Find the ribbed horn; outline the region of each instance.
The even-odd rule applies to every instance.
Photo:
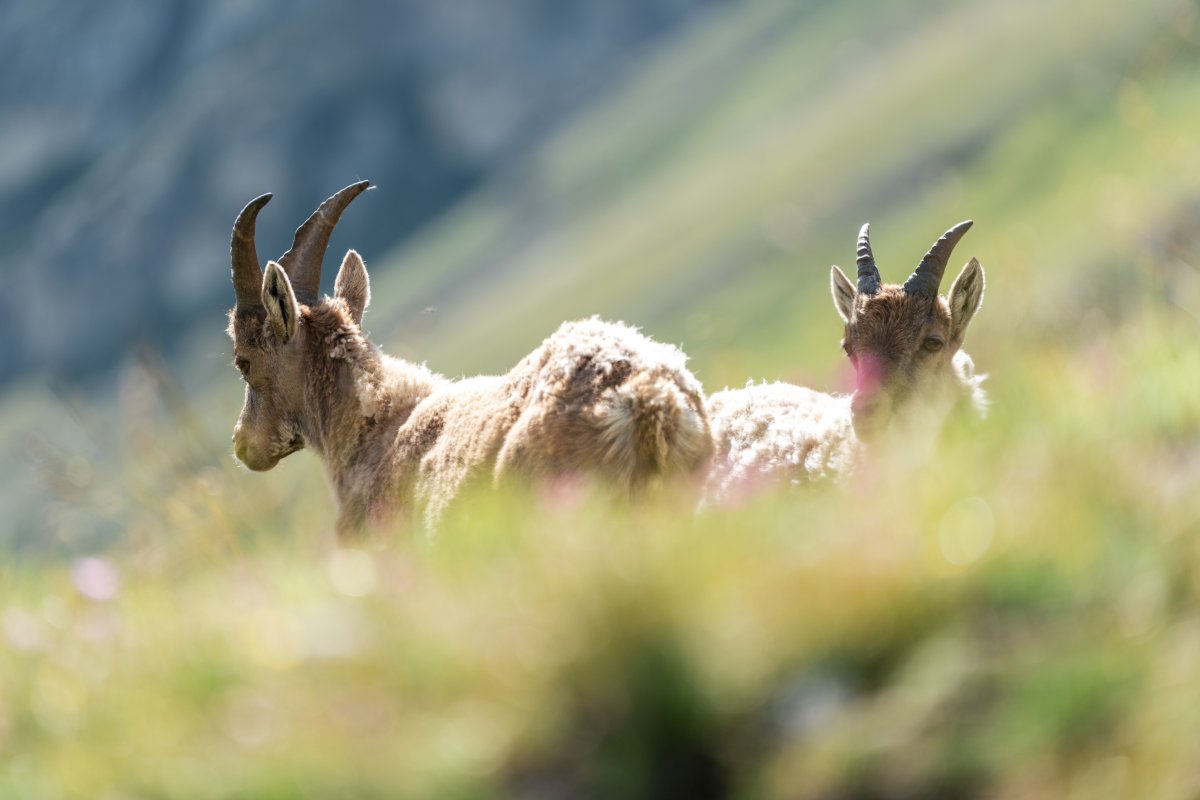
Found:
[[[951,254],[960,239],[973,224],[973,220],[965,220],[952,227],[935,242],[915,270],[906,281],[903,288],[906,294],[936,296]]]
[[[353,199],[369,187],[369,181],[364,180],[346,187],[329,198],[297,229],[292,247],[279,260],[290,280],[297,299],[307,305],[316,304],[319,293],[322,262],[333,230],[343,212]]]
[[[857,255],[857,270],[858,292],[868,296],[876,294],[879,290],[881,282],[880,274],[869,241],[869,223],[863,225],[858,236]]]
[[[256,218],[259,212],[272,198],[272,194],[268,193],[255,198],[245,206],[236,219],[231,238],[231,270],[236,298],[236,308],[241,309],[255,308],[261,305],[261,293],[263,274],[257,255],[255,241]]]

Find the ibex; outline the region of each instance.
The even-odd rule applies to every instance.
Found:
[[[343,539],[408,515],[420,517],[431,530],[468,482],[522,476],[534,479],[577,474],[595,475],[622,493],[635,493],[648,482],[697,473],[710,456],[712,443],[699,384],[685,366],[685,356],[675,347],[654,342],[627,326],[590,319],[564,324],[507,374],[450,381],[419,365],[388,357],[367,339],[360,326],[370,297],[367,269],[356,251],[347,252],[336,278],[333,297],[318,297],[322,261],[332,231],[348,204],[370,185],[364,180],[333,194],[297,231],[291,249],[261,270],[255,248],[255,218],[272,195],[254,198],[236,218],[230,254],[237,305],[230,313],[235,365],[245,380],[245,403],[232,435],[237,458],[252,470],[269,470],[284,457],[304,447],[314,450],[324,463],[338,503],[337,533]]]
[[[985,399],[981,386],[984,376],[975,375],[972,359],[961,349],[967,328],[982,301],[985,273],[973,257],[958,275],[946,297],[939,296],[939,288],[953,248],[973,223],[964,220],[938,239],[903,285],[882,284],[869,238],[869,225],[863,225],[858,238],[856,287],[836,265],[831,268],[831,287],[835,308],[845,324],[842,347],[855,369],[855,389],[850,396],[833,395],[783,383],[761,384],[712,394],[707,404],[716,449],[706,486],[708,499],[722,501],[755,484],[783,480],[796,484],[843,475],[852,469],[864,447],[898,426],[937,428],[955,405],[964,404],[983,414]]]

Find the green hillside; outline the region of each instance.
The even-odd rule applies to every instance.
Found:
[[[707,383],[740,382],[748,372],[765,376],[799,360],[817,367],[835,360],[836,321],[826,295],[828,264],[850,261],[857,228],[869,219],[891,279],[902,278],[941,230],[969,215],[980,222],[964,246],[991,268],[990,306],[1044,321],[1051,301],[1099,257],[1131,270],[1157,218],[1196,191],[1188,140],[1196,53],[1190,6],[1169,1],[1133,10],[1062,2],[1042,4],[961,3],[929,9],[929,4],[783,3],[735,7],[697,27],[683,45],[632,71],[628,87],[566,129],[535,158],[442,222],[416,245],[378,264],[375,330],[383,340],[451,372],[485,370],[510,362],[562,318],[593,313],[627,318],[687,347]],[[1047,309],[1014,308],[1022,284],[1037,278]],[[993,311],[980,324],[995,325],[1002,315]],[[1034,265],[1057,263],[1047,276]],[[418,313],[433,305],[432,321]]]
[[[366,254],[375,294],[366,325],[386,349],[452,375],[505,369],[564,319],[598,312],[682,345],[708,389],[777,377],[834,389],[844,381],[827,267],[851,262],[857,227],[869,219],[884,279],[901,280],[936,236],[960,218],[977,220],[957,255],[981,259],[989,287],[967,347],[988,379],[993,409],[984,423],[953,428],[935,448],[883,455],[849,486],[790,493],[690,516],[657,506],[616,513],[572,492],[474,498],[432,543],[403,535],[371,552],[335,550],[329,537],[332,509],[316,459],[302,453],[264,476],[234,466],[226,443],[241,397],[218,319],[174,357],[133,359],[109,387],[90,396],[25,385],[4,398],[0,421],[8,462],[26,464],[0,492],[9,522],[0,669],[0,797],[389,797],[1194,798],[1200,732],[1200,493],[1200,6],[1191,2],[761,2],[725,5],[637,64],[610,94],[398,253]],[[109,544],[99,561],[64,557]]]

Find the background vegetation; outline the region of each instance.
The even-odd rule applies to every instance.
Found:
[[[603,95],[394,252],[366,253],[375,295],[366,325],[384,348],[450,374],[503,370],[564,318],[600,312],[682,345],[709,390],[759,377],[844,388],[827,266],[852,261],[856,228],[869,219],[884,278],[901,279],[939,232],[965,216],[978,221],[958,252],[984,263],[989,287],[968,343],[994,401],[986,423],[952,429],[933,450],[889,453],[848,486],[769,496],[691,516],[658,506],[613,513],[575,485],[473,499],[433,542],[403,534],[373,551],[338,551],[330,541],[331,505],[315,458],[300,454],[265,476],[234,467],[225,442],[241,398],[218,317],[187,335],[177,354],[130,357],[107,389],[15,384],[4,397],[0,431],[20,463],[0,488],[12,509],[0,625],[0,795],[15,797],[571,797],[1051,798],[1196,797],[1200,751],[1200,350],[1200,148],[1200,5],[1190,2],[770,2],[718,6],[644,54]]]

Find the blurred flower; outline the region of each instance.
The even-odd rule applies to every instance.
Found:
[[[74,630],[82,640],[93,642],[103,642],[113,638],[120,632],[120,618],[117,611],[112,606],[91,606],[78,616],[74,626]]]
[[[100,557],[83,557],[75,562],[72,571],[72,581],[77,590],[84,596],[93,600],[104,601],[113,599],[118,593],[120,585],[119,574],[114,564],[108,559]]]
[[[370,639],[370,629],[358,607],[346,602],[326,603],[305,610],[303,625],[307,658],[343,659],[355,657],[361,653]]]
[[[6,641],[15,649],[28,652],[43,649],[45,642],[44,630],[38,618],[34,615],[22,609],[15,607],[11,607],[5,610],[3,618],[3,630]]]
[[[550,512],[569,513],[577,510],[583,503],[587,496],[589,486],[582,477],[565,475],[546,479],[538,483],[537,499],[540,508]]]
[[[982,498],[969,497],[959,501],[949,508],[941,520],[938,533],[938,539],[943,557],[951,564],[958,566],[967,565],[982,558],[991,546],[994,529],[994,518],[990,507]]]
[[[360,597],[371,593],[375,589],[376,581],[375,565],[370,555],[364,551],[347,549],[334,552],[328,561],[328,572],[331,583],[336,590],[350,597]]]

